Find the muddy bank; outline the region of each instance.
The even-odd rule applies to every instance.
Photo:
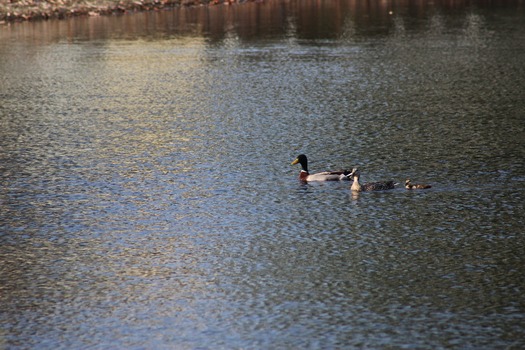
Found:
[[[0,0],[0,24],[7,24],[12,22],[29,20],[62,19],[77,16],[94,16],[126,13],[127,12],[148,11],[181,6],[227,5],[259,0],[119,0],[94,0],[90,1],[78,0]]]

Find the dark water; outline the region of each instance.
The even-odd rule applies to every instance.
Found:
[[[0,348],[185,349],[300,349],[307,348],[520,349],[525,347],[525,235],[523,231],[525,188],[525,13],[523,3],[420,2],[278,1],[269,3],[187,9],[121,16],[0,26]],[[351,194],[348,183],[302,184],[297,181],[299,169],[289,165],[298,153],[307,153],[312,171],[360,166],[363,181],[395,179],[431,183],[432,190],[410,192],[400,187],[390,192]]]

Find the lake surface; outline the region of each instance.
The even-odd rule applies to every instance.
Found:
[[[523,3],[403,2],[313,1],[307,0],[179,9],[148,13],[0,26],[0,349],[316,349],[320,348],[413,349],[518,349],[525,348],[525,12]],[[289,164],[300,152],[308,155],[312,172],[359,166],[363,182],[393,179],[402,184],[392,191],[352,194],[348,182],[303,184],[298,181],[299,168]],[[401,186],[407,178],[434,186],[430,190],[408,191]]]

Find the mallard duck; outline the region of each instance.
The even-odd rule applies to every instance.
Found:
[[[302,181],[308,182],[315,181],[346,181],[351,179],[347,175],[351,172],[346,170],[338,171],[329,171],[312,174],[309,173],[308,168],[308,162],[307,158],[304,154],[300,154],[290,165],[301,164],[302,169],[298,178]]]
[[[432,187],[431,185],[425,184],[412,184],[410,179],[407,179],[405,182],[405,188],[409,190],[418,189],[427,189]]]
[[[359,183],[360,171],[356,168],[354,168],[348,177],[353,179],[353,183],[350,190],[358,192],[365,191],[374,191],[394,189],[396,184],[392,181],[382,182],[374,182],[366,183],[362,185]]]

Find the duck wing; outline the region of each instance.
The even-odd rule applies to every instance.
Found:
[[[416,185],[412,185],[417,189],[427,189],[432,187],[431,185],[423,184],[414,184]]]
[[[350,180],[347,176],[350,172],[342,170],[343,171],[326,171],[308,175],[308,176],[305,181],[346,181]]]
[[[373,182],[367,183],[362,185],[362,191],[374,191],[385,190],[394,189],[395,187],[395,182],[393,181],[389,181],[387,182]]]

